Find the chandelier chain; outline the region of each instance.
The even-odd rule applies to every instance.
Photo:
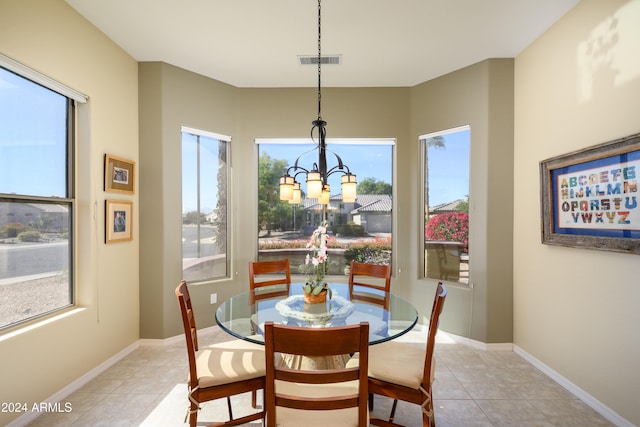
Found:
[[[318,0],[318,120],[321,120],[321,0]]]

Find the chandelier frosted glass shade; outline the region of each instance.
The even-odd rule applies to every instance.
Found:
[[[356,184],[357,184],[355,174],[348,173],[342,176],[342,182],[341,186],[342,192],[342,202],[348,203],[355,202],[356,196]]]
[[[312,172],[307,173],[307,178],[306,182],[307,186],[307,197],[312,198],[318,198],[321,196],[323,188],[323,183],[322,178],[320,172]]]
[[[319,198],[318,199],[318,203],[322,205],[328,205],[330,200],[330,185],[326,184],[324,187]]]
[[[280,179],[280,188],[279,186],[280,194],[280,200],[290,200],[293,198],[294,182],[294,178],[290,176],[281,176]]]
[[[301,200],[301,188],[300,183],[296,182],[294,182],[293,189],[292,199],[287,201],[290,204],[300,204]]]

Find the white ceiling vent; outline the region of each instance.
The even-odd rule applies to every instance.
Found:
[[[327,64],[330,65],[337,65],[341,64],[342,55],[328,55],[320,57],[320,63],[323,65]],[[300,65],[318,65],[318,56],[305,56],[299,55],[298,58]]]

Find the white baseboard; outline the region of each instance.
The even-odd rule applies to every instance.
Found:
[[[450,338],[454,342],[466,345],[475,349],[486,351],[513,351],[513,343],[485,343],[468,338],[457,335],[439,330],[437,334],[441,334],[446,337]]]
[[[636,427],[625,419],[591,395],[545,364],[528,353],[518,346],[514,345],[514,352],[537,368],[556,382],[615,425],[619,427]]]
[[[44,401],[44,403],[53,404],[62,401],[68,396],[82,387],[132,352],[140,346],[140,339],[110,358],[60,390]],[[35,420],[41,414],[37,412],[28,412],[16,419],[6,425],[6,427],[21,427],[26,425]]]

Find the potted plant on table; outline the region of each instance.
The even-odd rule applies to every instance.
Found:
[[[304,294],[305,302],[310,303],[318,303],[326,301],[327,293],[331,299],[331,291],[328,287],[324,279],[327,272],[328,266],[327,243],[328,240],[326,220],[313,232],[311,237],[307,244],[307,248],[311,250],[305,259],[305,264],[308,274],[306,282],[304,286]]]

